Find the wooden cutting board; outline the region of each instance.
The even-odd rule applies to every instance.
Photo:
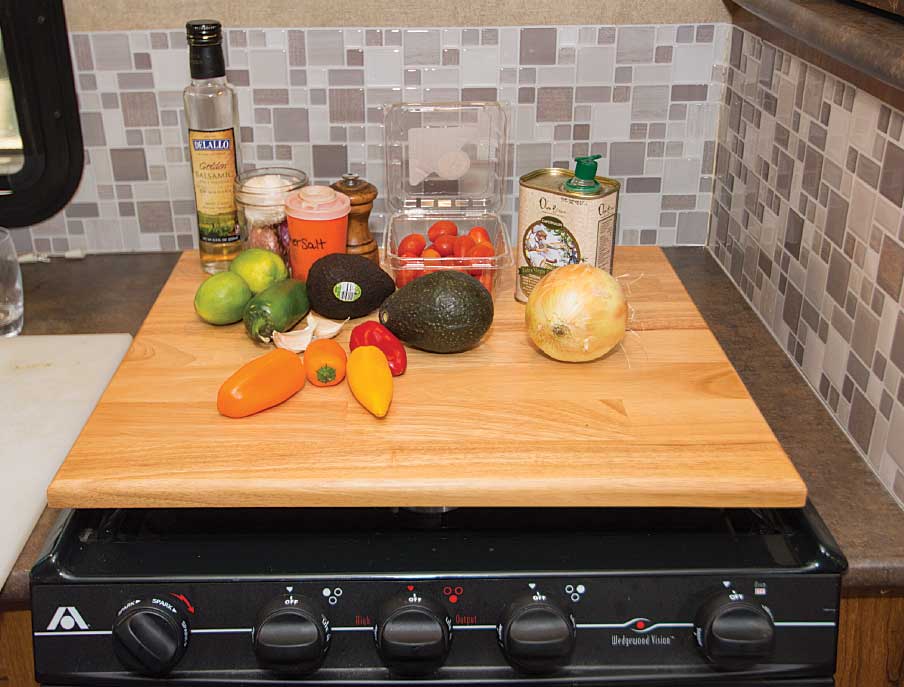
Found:
[[[219,386],[238,366],[267,351],[246,338],[241,324],[215,328],[196,319],[191,303],[202,277],[196,252],[183,255],[83,432],[48,490],[48,505],[58,508],[139,507],[390,506],[608,506],[799,507],[805,503],[805,486],[663,254],[655,247],[618,248],[615,273],[629,286],[633,330],[619,350],[593,363],[567,364],[548,359],[531,344],[524,330],[524,306],[511,297],[511,283],[503,284],[490,333],[477,348],[459,355],[435,355],[409,349],[409,370],[395,381],[394,401],[386,419],[376,419],[359,406],[345,384],[331,388],[307,387],[283,405],[247,419],[233,420],[219,416],[214,403]],[[337,339],[346,346],[351,326]]]

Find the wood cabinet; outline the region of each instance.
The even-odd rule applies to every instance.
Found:
[[[7,612],[0,615],[0,687],[38,687],[33,677],[33,656],[31,632],[31,612],[22,610]]]
[[[842,600],[839,645],[836,679],[836,687],[904,687],[904,596],[883,596],[847,597]]]

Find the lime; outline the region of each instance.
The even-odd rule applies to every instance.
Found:
[[[230,272],[223,272],[211,276],[201,284],[196,293],[194,300],[194,308],[199,317],[209,323],[218,325],[230,324],[242,320],[244,308],[251,298],[253,294],[243,279],[237,275]]]
[[[239,254],[232,262],[230,266],[230,272],[238,275],[246,282],[254,294],[260,293],[275,283],[285,280],[288,276],[286,265],[280,256],[268,250],[257,248],[251,248]]]

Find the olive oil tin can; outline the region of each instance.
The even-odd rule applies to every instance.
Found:
[[[520,177],[518,234],[515,247],[516,259],[516,299],[525,303],[534,287],[545,274],[558,267],[573,263],[586,262],[612,273],[617,208],[620,185],[618,181],[598,176],[594,178],[601,188],[592,193],[571,191],[564,185],[576,175],[570,170],[558,168],[543,168]]]

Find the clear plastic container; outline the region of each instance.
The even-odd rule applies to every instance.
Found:
[[[401,286],[429,272],[440,270],[467,271],[480,280],[495,297],[500,276],[513,265],[507,228],[498,213],[502,207],[506,168],[508,116],[502,104],[494,102],[465,102],[461,103],[406,103],[387,106],[384,119],[386,170],[386,201],[390,212],[384,234],[384,266]],[[406,236],[417,233],[423,235],[429,248],[428,230],[441,219],[455,222],[459,236],[480,225],[487,232],[494,254],[477,256],[416,257],[400,255],[399,245]]]
[[[237,222],[240,228],[244,248],[263,248],[279,254],[289,266],[289,240],[285,201],[290,193],[308,185],[308,176],[304,171],[288,168],[272,167],[249,170],[239,175],[235,182],[235,195],[237,214]]]

